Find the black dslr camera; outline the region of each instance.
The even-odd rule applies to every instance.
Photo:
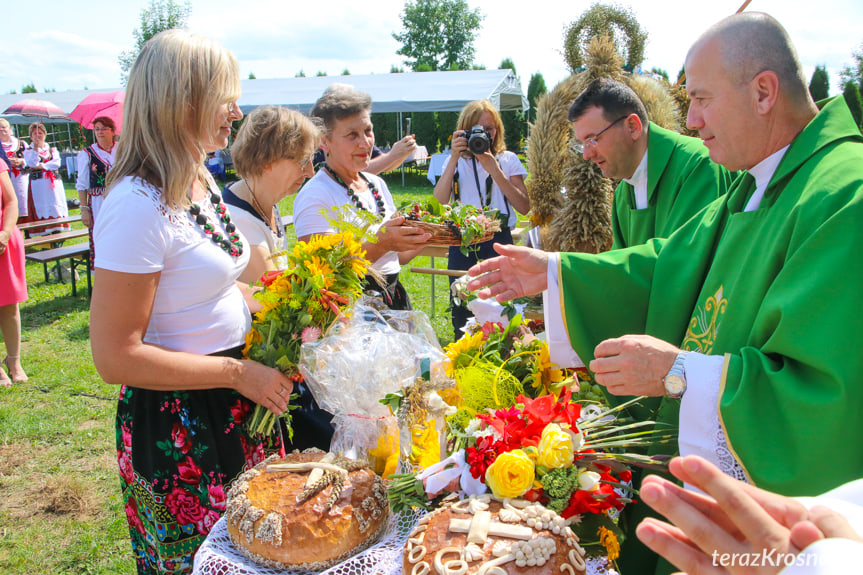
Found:
[[[491,145],[491,139],[488,133],[481,125],[476,125],[468,131],[464,131],[463,134],[467,139],[468,149],[475,155],[479,155],[484,153],[490,149]]]

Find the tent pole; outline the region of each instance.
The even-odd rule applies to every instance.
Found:
[[[398,114],[399,121],[398,136],[399,141],[404,137],[403,130],[403,119],[401,110]],[[402,187],[406,187],[405,186],[404,163],[400,167],[401,177],[402,183]]]

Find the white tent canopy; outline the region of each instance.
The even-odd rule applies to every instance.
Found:
[[[408,112],[460,111],[463,106],[473,100],[488,99],[500,110],[528,109],[528,102],[523,93],[519,79],[509,69],[435,72],[420,72],[295,78],[242,80],[241,108],[245,114],[258,106],[268,104],[284,105],[306,113],[329,85],[337,82],[350,84],[372,95],[374,113]],[[55,104],[68,114],[89,94],[106,90],[81,90],[75,91],[0,95],[0,113],[19,100],[30,98],[46,100]],[[5,117],[12,123],[31,123],[36,119],[10,115]]]

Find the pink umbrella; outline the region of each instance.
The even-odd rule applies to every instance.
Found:
[[[117,91],[92,93],[82,100],[69,115],[70,118],[78,122],[83,127],[89,129],[93,129],[93,119],[102,116],[108,117],[114,121],[116,126],[116,132],[120,133],[122,127],[123,115],[124,90],[115,90]]]
[[[15,103],[5,110],[2,114],[14,114],[26,116],[32,116],[43,117],[51,119],[68,119],[65,113],[57,106],[51,102],[37,99],[25,99]]]

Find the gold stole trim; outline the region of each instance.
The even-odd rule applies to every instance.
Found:
[[[732,354],[725,354],[721,376],[718,400],[716,407],[721,428],[724,434],[730,452],[743,471],[749,484],[755,485],[749,472],[736,452],[733,446],[724,421],[720,407],[721,401],[725,391],[728,368]]]
[[[558,252],[556,257],[557,261],[557,279],[559,303],[562,317],[563,325],[567,338],[570,343],[570,347],[572,345],[572,341],[567,323],[567,317],[564,299],[564,294],[562,278],[562,252]]]

